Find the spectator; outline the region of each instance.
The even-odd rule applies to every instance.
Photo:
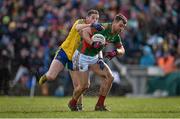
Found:
[[[1,48],[0,51],[0,78],[1,76],[0,83],[0,96],[1,94],[4,95],[8,95],[9,93],[9,82],[11,77],[10,73],[11,75],[10,70],[10,65],[11,65],[10,63],[11,59],[10,55],[10,51],[5,47],[6,48]]]
[[[1,50],[7,49],[5,47],[1,47],[2,44],[8,46],[8,44],[12,44],[10,51],[14,57],[12,71],[17,72],[19,66],[25,66],[29,71],[31,63],[27,60],[33,60],[33,57],[30,56],[31,52],[37,52],[39,48],[43,48],[41,52],[48,52],[42,57],[43,61],[43,67],[48,67],[48,63],[52,56],[46,56],[49,54],[54,54],[54,49],[48,45],[54,42],[52,47],[57,48],[60,42],[61,44],[66,36],[74,21],[78,17],[83,17],[86,15],[86,11],[92,8],[96,8],[100,13],[100,22],[107,22],[111,21],[115,14],[120,12],[124,14],[128,17],[129,21],[128,25],[127,30],[123,36],[125,40],[126,53],[125,57],[121,58],[122,63],[127,64],[142,64],[147,66],[156,64],[153,60],[153,56],[158,59],[157,65],[163,67],[166,71],[165,64],[165,59],[168,59],[168,64],[171,67],[165,72],[170,72],[174,70],[169,64],[174,65],[174,62],[179,59],[178,54],[179,47],[180,37],[179,31],[180,21],[179,0],[165,0],[167,1],[159,0],[131,0],[127,1],[113,0],[63,0],[56,1],[46,0],[30,0],[32,1],[24,0],[0,0],[0,46]],[[141,47],[145,47],[147,43],[152,49],[151,54],[152,56],[148,55],[151,59],[151,62],[147,63],[143,59],[148,56],[141,57],[140,53]],[[164,58],[163,53],[169,51],[173,53],[166,58]]]
[[[148,67],[149,66],[153,66],[155,63],[155,59],[151,49],[149,46],[144,46],[143,49],[143,55],[141,57],[140,61],[140,65]]]
[[[173,56],[168,52],[167,51],[164,55],[164,56],[159,57],[157,60],[158,66],[163,69],[163,71],[167,74],[172,72],[175,71],[175,57]]]

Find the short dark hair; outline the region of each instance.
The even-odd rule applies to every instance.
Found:
[[[99,12],[96,10],[92,9],[88,11],[87,16],[91,16],[93,14],[98,14],[99,16]]]
[[[119,22],[121,20],[122,20],[124,25],[125,24],[127,23],[127,18],[122,14],[120,13],[116,15],[114,19],[114,21]]]

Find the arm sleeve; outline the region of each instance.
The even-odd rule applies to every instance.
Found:
[[[116,38],[115,42],[114,42],[116,47],[121,47],[123,45],[122,42],[121,37],[118,35]]]
[[[82,21],[79,19],[74,22],[76,23],[74,23],[72,28],[76,30],[76,25],[80,23]]]

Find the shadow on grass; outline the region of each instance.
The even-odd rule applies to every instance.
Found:
[[[145,110],[147,111],[128,111],[130,110],[126,111],[122,110],[124,111],[97,111],[91,110],[77,111],[63,110],[43,110],[41,111],[0,111],[0,113],[51,113],[56,112],[54,113],[62,112],[66,112],[81,113],[92,113],[90,112],[97,113],[180,113],[180,110],[167,110],[167,111],[165,110],[161,111],[153,110],[155,111],[150,110],[152,111]]]

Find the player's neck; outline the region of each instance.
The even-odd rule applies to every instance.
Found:
[[[118,33],[113,29],[113,28],[112,26],[111,29],[111,34],[114,35]]]

